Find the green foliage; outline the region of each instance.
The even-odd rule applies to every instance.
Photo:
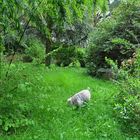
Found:
[[[28,57],[32,57],[31,58],[35,64],[41,64],[43,61],[45,57],[45,47],[43,43],[39,40],[36,38],[32,37],[31,36],[29,40],[28,38],[27,44],[26,51],[25,49],[25,54],[24,58],[28,56]]]
[[[118,93],[114,95],[113,100],[112,99],[113,103],[115,116],[118,120],[121,125],[121,127],[123,130],[125,132],[129,134],[135,135],[139,135],[140,131],[140,99],[139,101],[140,97],[140,70],[140,49],[137,49],[136,51],[135,58],[125,62],[121,68],[118,68],[117,64],[110,59],[106,58],[106,62],[111,66],[111,69],[114,75],[116,75],[117,79],[116,83],[117,83],[119,87],[119,91]],[[133,76],[131,73],[132,69],[134,71]]]
[[[45,49],[46,47],[46,55],[48,52],[49,54],[52,49],[53,43],[52,39],[54,34],[56,38],[61,35],[67,30],[71,28],[73,25],[73,23],[78,23],[82,25],[82,21],[83,22],[85,17],[87,17],[92,14],[94,8],[94,11],[99,10],[103,12],[106,9],[107,5],[107,0],[102,0],[96,1],[95,0],[94,5],[92,0],[86,0],[82,1],[72,0],[74,1],[69,0],[65,1],[65,0],[56,1],[44,0],[29,1],[25,0],[21,1],[21,0],[17,1],[13,0],[9,0],[5,1],[2,1],[0,5],[0,32],[3,39],[4,40],[3,45],[6,48],[4,52],[13,53],[18,51],[23,52],[24,50],[23,46],[27,43],[25,39],[24,41],[24,36],[29,36],[32,34],[37,34],[42,39],[40,39],[45,45],[46,43]],[[50,64],[50,58],[48,57],[45,62]]]
[[[119,76],[125,78],[118,81],[120,88],[120,92],[116,95],[115,96],[115,103],[114,111],[115,109],[115,114],[119,121],[122,125],[123,130],[126,132],[134,135],[135,134],[139,135],[140,131],[140,94],[140,70],[140,51],[139,49],[136,56],[136,60],[134,65],[134,69],[135,73],[134,77],[130,76],[129,71],[126,72],[126,69],[122,69],[125,67],[121,67],[123,68],[119,70]]]
[[[86,49],[84,48],[76,48],[76,54],[77,54],[76,58],[79,62],[81,67],[85,67],[85,63],[86,53]]]
[[[120,4],[120,6],[116,9],[115,9],[110,17],[99,24],[91,34],[90,37],[89,48],[88,52],[87,61],[88,72],[92,75],[98,75],[98,71],[101,67],[102,68],[106,69],[111,67],[106,63],[105,58],[105,57],[109,58],[114,61],[117,61],[118,67],[120,67],[122,62],[123,61],[133,57],[133,54],[139,46],[140,37],[139,34],[140,30],[140,26],[137,26],[136,23],[139,24],[140,13],[138,9],[139,9],[140,5],[139,5],[136,0],[135,2],[128,1]],[[126,9],[128,10],[123,10]]]
[[[19,64],[15,63],[11,65],[8,77],[5,77],[6,72],[8,67],[6,63],[2,62],[1,65],[1,71],[0,90],[0,113],[1,111],[0,118],[0,133],[12,134],[19,130],[21,131],[26,130],[27,126],[31,126],[34,125],[34,121],[32,117],[32,111],[38,107],[40,100],[39,98],[35,96],[38,91],[43,92],[44,92],[44,88],[43,81],[41,76],[35,75],[33,73],[34,70],[29,68],[29,67]],[[39,84],[39,81],[42,81],[42,84]]]
[[[59,48],[61,48],[58,51],[54,52],[53,56],[54,62],[56,65],[61,66],[78,66],[76,65],[83,67],[85,67],[85,48],[81,48],[77,46],[63,46],[62,48],[58,47]]]
[[[18,67],[14,64],[11,65],[12,69],[10,72],[10,78],[6,79],[5,74],[6,66],[3,62],[2,66],[1,71],[1,84],[0,93],[1,98],[0,103],[0,109],[1,113],[0,118],[0,131],[2,132],[4,132],[2,131],[11,133],[15,131],[16,129],[17,128],[23,126],[23,127],[30,124],[31,120],[29,118],[28,119],[30,113],[29,112],[30,110],[29,105],[27,99],[24,99],[24,94],[22,93],[29,93],[29,89],[31,92],[30,85],[28,82],[23,81],[23,67]],[[28,117],[26,117],[27,115]]]
[[[4,48],[1,37],[0,38],[0,55],[4,50],[6,48]]]
[[[73,46],[65,46],[63,47],[54,54],[54,61],[57,61],[55,63],[59,66],[68,66],[69,65],[76,60],[76,50],[75,46],[71,47]]]
[[[23,63],[12,63],[9,67],[2,55],[0,71],[1,73],[0,86],[0,134],[16,134],[12,136],[2,135],[4,139],[42,139],[46,138],[53,139],[113,139],[128,139],[121,131],[119,125],[123,123],[124,128],[128,127],[127,131],[134,134],[138,140],[137,136],[140,132],[140,103],[139,101],[140,97],[139,93],[140,89],[139,73],[140,65],[140,55],[135,54],[136,50],[139,46],[140,39],[139,6],[139,1],[124,2],[120,7],[113,12],[112,17],[99,24],[91,35],[90,44],[87,60],[88,69],[91,74],[96,75],[100,72],[106,72],[117,79],[121,79],[119,92],[114,84],[109,81],[101,80],[87,76],[85,70],[78,68],[58,68],[52,65],[51,69],[47,69],[42,66],[35,67],[34,65]],[[25,55],[33,60],[34,64],[41,64],[44,57],[52,55],[56,64],[62,66],[81,65],[81,67],[85,67],[85,59],[86,55],[85,48],[80,48],[71,45],[78,41],[86,37],[81,30],[80,38],[75,34],[76,29],[73,30],[73,23],[82,23],[85,17],[93,14],[96,19],[96,12],[100,11],[105,12],[107,9],[107,0],[60,0],[44,0],[40,1],[26,0],[7,0],[0,2],[0,53],[4,51],[4,46],[6,51],[17,51],[26,45]],[[74,110],[66,105],[66,100],[73,94],[87,87],[91,87],[92,96],[91,100],[87,106],[78,110]],[[64,44],[63,40],[67,41],[67,37],[61,38],[61,34],[67,31],[70,35],[68,41],[65,45],[59,45],[57,49],[53,51],[53,43]],[[121,123],[114,120],[110,98],[117,93],[115,97],[114,108],[115,114]],[[133,73],[134,79],[128,74]],[[80,31],[83,27],[81,28],[77,27]],[[52,42],[54,37],[56,41]],[[73,42],[74,36],[76,41]],[[19,132],[24,131],[21,135]],[[8,69],[8,76],[6,74]]]
[[[2,1],[0,5],[0,34],[3,39],[3,41],[1,42],[4,47],[6,52],[11,53],[11,52],[19,50],[22,45],[20,44],[19,43],[20,37],[22,36],[23,28],[24,28],[21,23],[23,15],[26,15],[26,11],[28,11],[29,7],[27,6],[27,2],[26,0],[20,1],[6,0],[8,1]]]
[[[130,78],[126,80],[122,82],[121,81],[121,86],[120,88],[121,90],[115,98],[115,106],[114,108],[116,116],[119,120],[122,125],[123,130],[128,133],[135,134],[135,133],[138,134],[140,133],[140,127],[139,129],[140,123],[140,102],[139,97],[140,99],[140,92],[139,94],[140,88],[140,83],[139,78],[132,78],[128,77]]]

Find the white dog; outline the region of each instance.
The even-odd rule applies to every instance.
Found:
[[[89,88],[85,90],[83,90],[77,93],[71,97],[67,100],[68,104],[73,105],[79,107],[83,105],[83,103],[84,103],[90,100],[91,96],[90,91],[89,92],[90,88]]]

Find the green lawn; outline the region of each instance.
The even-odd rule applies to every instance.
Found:
[[[113,115],[113,109],[111,105],[111,100],[113,100],[112,95],[118,92],[116,85],[112,82],[93,78],[87,75],[85,69],[75,68],[56,68],[48,69],[35,67],[32,74],[38,75],[43,83],[44,92],[39,93],[41,91],[36,92],[33,98],[36,98],[34,102],[38,104],[37,99],[42,100],[39,103],[38,107],[33,110],[31,118],[34,120],[35,124],[27,129],[26,131],[21,133],[17,132],[15,135],[9,136],[1,137],[1,139],[12,140],[29,140],[33,139],[40,140],[94,140],[92,139],[99,140],[123,140],[128,139],[122,132],[119,125],[115,119]],[[66,100],[72,95],[80,90],[87,88],[90,87],[92,96],[91,100],[87,106],[78,110],[73,109],[73,108],[68,106]]]

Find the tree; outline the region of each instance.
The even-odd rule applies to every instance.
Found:
[[[106,10],[107,8],[106,9],[107,0],[93,0],[95,1],[89,0],[72,0],[74,1],[68,0],[41,0],[43,1],[38,0],[34,1],[26,0],[18,0],[20,1],[14,0],[8,0],[6,1],[2,1],[0,14],[1,12],[1,24],[3,27],[2,31],[2,35],[4,39],[5,40],[10,33],[12,34],[10,37],[12,36],[15,40],[16,41],[10,41],[14,44],[12,49],[14,49],[14,55],[16,50],[21,44],[26,31],[29,27],[30,26],[34,28],[39,32],[41,40],[44,42],[46,50],[46,54],[47,54],[52,50],[52,46],[53,44],[52,40],[53,34],[55,34],[57,38],[58,34],[63,33],[67,28],[68,27],[74,23],[82,23],[85,17],[92,16],[94,10],[94,16],[96,12],[100,10],[102,12]],[[45,63],[48,67],[50,65],[51,57],[47,55]],[[4,43],[4,47],[8,45]],[[9,44],[10,48],[13,45]]]
[[[98,25],[90,35],[91,35],[89,39],[89,49],[87,57],[87,63],[88,71],[90,74],[95,76],[99,75],[100,77],[101,73],[109,73],[110,71],[110,66],[105,59],[106,57],[113,60],[113,61],[117,63],[118,67],[120,68],[125,61],[133,58],[137,48],[139,48],[140,36],[139,34],[140,30],[139,21],[140,17],[139,6],[139,2],[140,1],[136,0],[135,1],[131,1],[123,2],[115,9],[114,10],[111,17],[105,20]],[[126,9],[125,11],[123,10]]]
[[[82,22],[85,15],[87,16],[91,16],[93,10],[95,11],[100,7],[101,10],[102,8],[102,11],[106,10],[106,0],[101,1],[101,0],[96,1],[96,3],[91,0],[78,0],[80,1],[75,0],[71,1],[72,0],[63,1],[65,0],[44,0],[38,9],[33,13],[34,19],[33,24],[35,24],[35,27],[39,30],[41,37],[46,45],[46,54],[48,54],[52,49],[52,37],[54,33],[57,36],[65,30],[68,26],[72,25],[72,23],[77,22],[77,21]],[[45,62],[46,66],[49,66],[51,61],[51,56],[47,56]]]

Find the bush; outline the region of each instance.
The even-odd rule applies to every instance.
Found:
[[[140,132],[140,99],[140,92],[139,94],[140,88],[140,82],[138,78],[131,78],[127,79],[127,82],[121,82],[120,92],[115,98],[115,108],[114,106],[116,116],[123,125],[123,130],[126,132],[132,133],[136,133],[139,134]]]
[[[0,54],[3,53],[4,49],[5,49],[2,42],[2,35],[0,38]]]
[[[25,56],[23,57],[23,61],[32,62],[32,60],[35,64],[39,64],[42,63],[45,57],[45,47],[43,43],[42,45],[42,42],[36,38],[34,37],[32,37],[28,39],[27,42],[27,46],[25,52]]]
[[[34,120],[32,118],[32,111],[33,111],[38,108],[40,102],[39,98],[37,98],[38,93],[40,93],[41,94],[44,90],[45,85],[41,85],[42,81],[41,76],[39,77],[40,76],[34,74],[34,70],[32,69],[28,66],[18,63],[11,64],[8,76],[7,77],[5,76],[8,66],[8,65],[3,62],[2,64],[1,62],[1,71],[0,90],[0,113],[1,111],[0,118],[0,133],[5,133],[10,134],[16,132],[20,127],[21,132],[23,130],[29,126],[34,124]]]
[[[116,8],[112,14],[112,16],[100,23],[94,30],[91,34],[89,40],[89,46],[87,58],[86,60],[88,71],[91,75],[98,75],[98,70],[101,68],[107,69],[111,67],[106,63],[105,58],[106,57],[112,59],[113,61],[117,61],[118,67],[121,67],[121,63],[125,60],[132,58],[135,51],[138,46],[140,39],[140,34],[139,36],[140,28],[140,22],[139,24],[140,13],[139,9],[140,5],[138,2],[138,0],[136,1],[129,1],[122,3],[117,9]]]
[[[130,76],[129,72],[126,72],[126,69],[121,69],[119,73],[121,77],[124,77],[125,75],[125,79],[123,79],[118,82],[120,87],[120,92],[116,95],[115,96],[115,103],[114,101],[115,108],[114,106],[115,115],[118,119],[121,124],[123,124],[123,130],[128,133],[135,134],[135,133],[139,135],[140,133],[140,96],[140,59],[140,49],[138,53],[136,56],[136,60],[134,65],[135,67],[135,73],[134,77]],[[125,74],[124,76],[124,72],[125,70]]]
[[[86,55],[85,57],[86,53],[86,49],[85,48],[81,48],[77,47],[76,50],[76,58],[79,62],[81,67],[85,67],[85,63]]]
[[[63,67],[71,65],[72,66],[76,66],[77,64],[81,66],[81,67],[85,67],[85,48],[81,48],[77,46],[62,46],[60,49],[53,54],[54,63],[59,66],[65,66]],[[55,49],[57,49],[56,47]]]
[[[63,67],[68,66],[71,64],[71,63],[75,61],[76,51],[76,50],[75,46],[62,46],[62,48],[55,53],[54,53],[53,57],[54,61],[55,64],[56,62],[56,65],[61,66],[65,66]],[[58,47],[57,45],[56,47]]]
[[[0,105],[0,113],[1,111],[0,120],[0,132],[7,132],[11,133],[16,130],[16,128],[30,124],[32,122],[29,118],[28,120],[30,110],[28,102],[24,96],[26,95],[22,94],[27,92],[28,95],[29,86],[30,88],[29,83],[25,82],[22,73],[23,75],[23,67],[17,68],[17,71],[14,64],[11,65],[12,70],[10,72],[10,77],[5,77],[6,66],[3,62],[2,67],[3,67],[1,70],[1,80],[0,87],[1,85],[0,92],[0,98],[1,96]]]

